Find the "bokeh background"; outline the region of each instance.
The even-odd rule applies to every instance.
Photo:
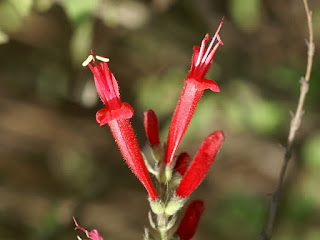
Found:
[[[223,15],[226,19],[220,35],[225,45],[219,48],[207,77],[218,82],[222,91],[218,94],[206,90],[179,150],[189,151],[193,155],[204,138],[213,130],[224,129],[226,141],[206,179],[193,195],[192,199],[202,198],[207,205],[195,239],[258,239],[266,223],[270,198],[269,194],[274,190],[282,161],[290,119],[289,111],[295,109],[299,93],[299,80],[305,71],[307,52],[305,40],[308,36],[306,19],[302,0],[184,0],[1,0],[0,5],[0,239],[60,240],[75,239],[77,234],[85,238],[80,231],[75,232],[71,216],[76,216],[79,223],[88,229],[97,228],[105,239],[121,240],[142,239],[143,227],[148,225],[147,219],[148,205],[146,192],[124,163],[107,126],[100,128],[95,120],[95,112],[103,106],[97,96],[89,68],[81,68],[81,63],[88,56],[91,46],[95,53],[111,58],[110,66],[119,83],[123,100],[133,105],[135,114],[132,120],[141,148],[150,154],[143,128],[143,112],[150,108],[155,110],[160,120],[162,141],[165,141],[172,114],[182,89],[184,79],[189,69],[193,45],[199,45],[206,32],[213,35]],[[320,240],[320,110],[320,60],[317,48],[302,125],[294,146],[294,153],[286,179],[286,185],[274,231],[274,240]],[[312,10],[316,47],[320,45],[320,1],[308,0]]]

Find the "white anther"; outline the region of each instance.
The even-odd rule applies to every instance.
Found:
[[[109,58],[104,57],[97,55],[96,54],[96,58],[101,61],[104,62],[109,62],[110,61]]]
[[[77,238],[78,240],[82,240],[78,235]]]
[[[93,59],[93,56],[91,55],[90,54],[87,58],[82,64],[83,67],[87,66]]]

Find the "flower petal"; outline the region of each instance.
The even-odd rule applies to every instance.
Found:
[[[214,92],[220,92],[220,89],[218,85],[215,81],[206,79],[202,79],[201,83],[201,87],[203,90],[208,89],[209,89]]]
[[[215,131],[208,136],[202,143],[199,149],[189,167],[187,171],[184,175],[176,191],[176,195],[180,197],[184,198],[190,195],[199,185],[202,181],[206,175],[215,158],[216,155],[219,150],[221,145],[224,140],[224,135],[222,131]]]
[[[104,108],[100,110],[96,113],[96,120],[100,125],[100,126],[104,125],[109,122],[115,119],[123,118],[124,119],[128,119],[132,117],[134,112],[132,107],[127,103],[123,102],[125,103],[121,103],[121,107],[117,109],[113,110],[109,110],[108,108]]]

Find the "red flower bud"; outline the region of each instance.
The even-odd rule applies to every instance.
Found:
[[[144,125],[147,138],[151,147],[155,146],[159,146],[160,144],[159,134],[158,121],[157,117],[154,111],[150,109],[149,111],[144,112]]]
[[[197,229],[200,218],[205,208],[204,207],[204,202],[201,200],[193,200],[188,206],[183,217],[177,230],[176,233],[180,238],[182,240],[190,240],[194,235]]]
[[[184,198],[190,195],[199,185],[202,181],[206,175],[215,158],[216,155],[219,150],[221,145],[224,140],[224,136],[222,131],[215,131],[208,136],[202,143],[199,149],[191,163],[188,169],[184,175],[176,191],[176,195],[179,197]]]
[[[183,152],[179,154],[176,161],[175,165],[174,170],[180,174],[182,176],[184,175],[187,169],[189,161],[190,161],[190,156],[187,152]]]
[[[191,67],[190,71],[185,80],[184,88],[174,113],[170,127],[167,141],[167,145],[165,155],[165,164],[172,164],[176,152],[181,140],[184,135],[194,113],[196,107],[203,94],[204,89],[209,89],[215,92],[220,92],[218,85],[213,81],[204,78],[213,62],[213,57],[218,47],[224,43],[220,40],[219,32],[223,22],[223,18],[207,50],[205,46],[209,39],[208,33],[203,40],[201,46],[194,46]],[[218,41],[213,47],[213,45],[216,40]]]

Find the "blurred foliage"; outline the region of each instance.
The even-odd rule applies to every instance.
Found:
[[[34,0],[34,6],[37,11],[43,12],[47,11],[53,6],[54,2],[53,0]]]
[[[320,134],[317,134],[312,136],[308,139],[306,141],[303,148],[303,154],[304,164],[305,164],[307,168],[314,169],[314,171],[316,171],[320,170],[320,147],[319,149],[320,143]]]
[[[68,77],[65,72],[60,66],[52,64],[48,64],[42,68],[37,79],[36,88],[37,86],[37,93],[40,98],[51,101],[55,101],[57,99],[65,98],[66,96],[65,95],[67,91],[67,85]],[[54,82],[56,84],[51,84]]]
[[[138,1],[124,0],[126,1],[110,1],[105,4],[102,4],[101,9],[102,14],[100,15],[102,20],[105,25],[114,28],[119,27],[123,27],[127,28],[131,30],[138,29],[148,21],[150,14],[147,7],[142,2]]]
[[[185,76],[185,69],[178,67],[172,67],[167,73],[160,77],[153,75],[140,79],[138,83],[135,88],[136,94],[138,97],[137,101],[142,111],[144,111],[147,109],[155,109],[157,114],[159,118],[170,115],[174,109],[174,108],[179,97],[180,93],[177,89],[181,89],[183,87],[181,82],[175,81],[175,79],[183,79]]]
[[[230,12],[231,16],[234,21],[234,22],[241,30],[249,32],[255,31],[260,25],[261,2],[261,0],[244,0],[240,1],[236,0],[232,0],[229,2]]]
[[[122,96],[137,110],[132,120],[138,136],[143,135],[142,112],[151,108],[155,110],[160,120],[161,139],[165,140],[173,112],[182,89],[184,80],[189,68],[193,45],[198,45],[206,32],[213,33],[221,18],[226,16],[221,36],[225,44],[216,54],[213,66],[205,78],[217,80],[221,93],[205,92],[181,146],[193,156],[201,141],[212,131],[222,129],[227,133],[225,146],[221,152],[214,171],[198,191],[206,196],[211,194],[203,225],[205,230],[195,237],[199,239],[257,239],[265,224],[269,198],[265,195],[273,190],[282,156],[275,144],[285,143],[290,119],[288,111],[295,108],[299,91],[299,79],[305,73],[306,49],[303,39],[307,37],[304,11],[301,1],[230,0],[226,1],[119,0],[1,0],[0,5],[0,92],[0,239],[74,239],[72,216],[78,215],[88,229],[97,228],[111,239],[140,239],[147,214],[147,203],[144,190],[124,164],[107,128],[99,128],[94,120],[96,111],[100,106],[89,69],[81,69],[81,62],[88,56],[91,47],[113,60],[110,65],[119,83]],[[320,77],[319,58],[316,54],[301,130],[298,134],[295,151],[298,164],[290,163],[295,169],[289,177],[288,188],[283,197],[274,235],[277,240],[320,239],[319,223],[320,195],[319,191],[320,145],[319,125]],[[320,1],[310,0],[317,47],[320,35]],[[246,188],[234,190],[238,182]],[[260,161],[268,156],[270,161]],[[268,175],[268,168],[274,173]],[[273,149],[272,153],[263,149]]]
[[[0,30],[0,45],[8,42],[9,40],[9,38],[7,34],[1,31],[1,28]]]
[[[90,51],[92,40],[93,25],[92,21],[87,20],[89,21],[84,22],[77,26],[75,30],[71,39],[71,47],[70,45],[71,51],[71,55],[75,66],[80,67],[81,62],[85,59]]]
[[[72,22],[75,26],[81,25],[81,23],[92,17],[95,11],[100,0],[83,1],[75,0],[69,0],[67,1],[62,1],[62,5],[68,17]]]
[[[298,89],[299,84],[298,80],[299,80],[304,69],[297,69],[297,66],[292,66],[276,65],[269,73],[269,78],[271,82],[273,82],[274,86],[278,88],[292,93],[299,94],[299,87]],[[292,81],[292,79],[294,79],[297,81]]]
[[[228,121],[230,121],[230,126],[232,126],[234,131],[243,131],[252,130],[259,134],[273,134],[279,131],[280,126],[284,124],[284,116],[285,110],[276,102],[272,100],[263,99],[261,95],[259,94],[259,90],[249,84],[247,81],[239,79],[234,79],[229,87],[229,92],[237,90],[232,99],[228,98],[223,100],[224,108],[226,112]],[[236,99],[238,101],[233,101]]]
[[[66,1],[62,1],[62,5],[68,17],[71,21],[74,26],[74,30],[72,38],[70,43],[71,53],[72,59],[76,67],[81,65],[80,64],[87,56],[90,50],[92,44],[93,24],[93,15],[95,11],[100,0],[83,1],[73,0]]]
[[[240,193],[234,193],[227,195],[222,199],[220,204],[215,211],[211,213],[212,218],[210,220],[212,235],[216,236],[217,234],[219,239],[232,239],[236,237],[240,239],[254,239],[256,235],[256,229],[261,229],[263,225],[265,214],[265,209],[262,202],[260,198],[244,191]]]
[[[0,2],[0,28],[7,32],[11,32],[18,31],[20,27],[21,27],[23,23],[23,19],[28,16],[31,12],[33,1],[31,0],[4,0]]]

